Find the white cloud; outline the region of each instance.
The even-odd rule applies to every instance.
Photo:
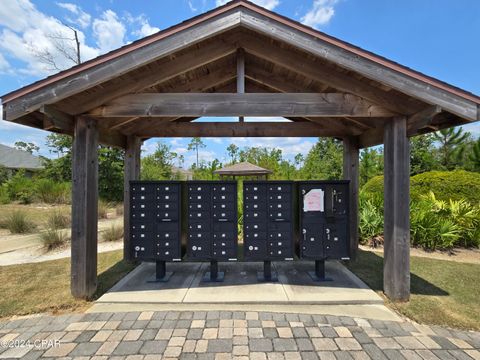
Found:
[[[187,2],[189,7],[192,12],[196,12],[198,10],[193,4],[191,0],[187,0],[189,1]]]
[[[132,34],[139,37],[143,37],[151,35],[159,31],[159,28],[151,25],[148,20],[145,14],[142,14],[138,16],[134,16],[127,11],[125,18],[129,24],[135,28],[132,32]]]
[[[223,138],[209,138],[207,139],[217,144],[222,144],[223,142]]]
[[[6,60],[4,56],[0,53],[0,74],[8,72],[11,70],[9,62]]]
[[[75,14],[75,18],[66,17],[68,22],[78,25],[82,28],[86,28],[90,25],[91,21],[91,15],[83,11],[78,5],[71,3],[57,3],[58,6],[71,12],[74,16]]]
[[[41,51],[48,51],[55,57],[58,67],[65,68],[72,66],[73,62],[60,55],[58,50],[55,46],[54,36],[59,36],[67,38],[73,38],[72,30],[63,24],[56,18],[47,15],[37,10],[35,6],[28,0],[12,0],[3,3],[0,7],[0,26],[4,26],[0,33],[0,50],[6,59],[14,59],[22,62],[23,66],[16,66],[16,73],[37,76],[47,75],[53,71],[44,63],[39,60],[38,53]],[[81,50],[83,61],[100,54],[98,50],[85,44],[85,37],[82,31],[78,31],[79,40],[81,44]]]
[[[110,51],[119,47],[123,45],[126,32],[126,28],[124,24],[120,21],[117,15],[113,10],[107,10],[103,12],[100,18],[94,19],[93,24],[93,30],[94,36],[96,40],[97,45],[102,52]]]
[[[252,0],[250,1],[269,10],[272,10],[277,7],[280,3],[280,1],[278,0]],[[225,4],[230,1],[228,0],[216,0],[216,6],[220,6]]]
[[[314,0],[312,7],[301,19],[301,22],[306,25],[311,27],[316,28],[322,25],[326,25],[331,19],[334,16],[335,12],[334,6],[337,4],[338,0]]]

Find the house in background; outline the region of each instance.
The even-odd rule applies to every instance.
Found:
[[[193,172],[189,170],[174,166],[172,166],[172,172],[174,176],[180,180],[193,180]]]
[[[43,169],[44,168],[42,160],[40,157],[33,155],[26,151],[20,150],[1,144],[0,145],[0,167],[4,168],[8,171],[10,176],[16,172],[20,170],[25,170],[25,175],[30,177],[34,173]]]

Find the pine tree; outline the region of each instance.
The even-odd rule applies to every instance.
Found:
[[[463,153],[464,150],[462,146],[465,140],[466,140],[470,137],[470,133],[464,132],[462,127],[457,129],[453,128],[443,129],[435,133],[434,134],[435,140],[439,142],[440,144],[439,148],[440,162],[443,167],[448,170],[452,170],[458,164],[459,158]]]

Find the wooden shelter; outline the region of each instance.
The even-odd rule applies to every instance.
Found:
[[[272,171],[250,163],[248,162],[242,162],[227,166],[222,168],[214,171],[214,173],[219,175],[222,177],[233,177],[234,179],[238,176],[245,177],[252,177],[263,178],[268,179],[268,175],[272,173]]]
[[[409,243],[409,137],[415,135],[479,120],[479,97],[405,67],[243,0],[235,0],[204,14],[10,93],[2,97],[5,120],[50,131],[73,135],[72,253],[71,280],[72,295],[86,298],[95,292],[97,281],[97,211],[98,189],[97,143],[125,148],[125,229],[129,229],[129,180],[139,179],[140,147],[143,140],[153,137],[240,137],[327,136],[341,138],[344,142],[344,177],[351,180],[351,249],[354,256],[358,242],[358,208],[359,149],[383,143],[385,155],[385,215],[384,292],[393,300],[407,300],[410,294]],[[282,116],[292,121],[279,123],[243,122],[245,116]],[[200,116],[239,116],[239,122],[193,122]],[[125,231],[125,257],[128,261],[129,237]]]

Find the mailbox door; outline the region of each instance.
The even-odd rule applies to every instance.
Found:
[[[325,230],[324,234],[325,238],[324,249],[326,258],[337,259],[349,259],[349,254],[347,232],[347,223],[345,219],[325,224]]]

